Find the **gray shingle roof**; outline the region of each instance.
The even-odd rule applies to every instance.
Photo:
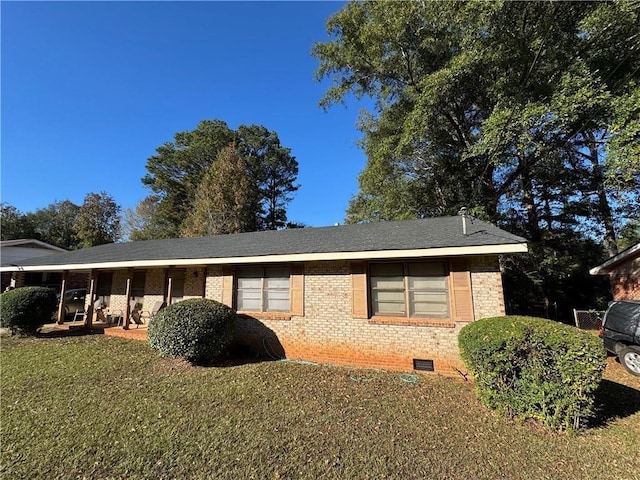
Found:
[[[440,217],[425,219],[285,230],[256,232],[195,238],[166,239],[110,244],[42,257],[25,261],[24,266],[93,264],[129,261],[143,261],[189,259],[206,259],[320,253],[384,251],[513,244],[526,243],[525,239],[511,234],[488,223],[477,220],[467,220],[467,235],[462,235],[462,217]]]

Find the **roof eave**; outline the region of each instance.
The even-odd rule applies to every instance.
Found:
[[[627,260],[632,257],[636,254],[640,254],[640,243],[635,245],[612,257],[600,265],[589,270],[590,275],[608,275],[616,265]]]
[[[147,260],[54,265],[41,265],[23,266],[17,265],[6,267],[0,267],[0,272],[29,271],[49,271],[80,270],[134,268],[142,268],[176,266],[213,265],[263,263],[274,263],[297,262],[351,260],[375,260],[401,258],[419,258],[518,253],[523,253],[528,251],[526,243],[504,244],[456,247],[446,247],[423,249],[366,251],[352,252],[308,253],[238,257]]]

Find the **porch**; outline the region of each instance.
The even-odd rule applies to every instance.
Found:
[[[147,337],[148,325],[142,325],[138,328],[131,328],[127,330],[112,324],[98,321],[92,323],[90,327],[86,326],[83,321],[71,321],[63,324],[53,323],[44,325],[39,332],[41,336],[56,336],[94,334],[102,334],[108,336],[143,341],[147,341]]]

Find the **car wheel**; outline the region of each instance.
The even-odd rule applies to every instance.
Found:
[[[619,351],[619,356],[620,362],[629,373],[635,376],[640,376],[640,347],[632,346],[628,346]]]

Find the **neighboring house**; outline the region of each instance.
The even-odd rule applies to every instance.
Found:
[[[610,280],[612,294],[614,300],[640,300],[640,242],[606,261],[602,264],[590,270],[590,275],[608,275]]]
[[[2,267],[6,266],[19,265],[24,261],[29,259],[46,256],[59,252],[65,252],[68,250],[34,239],[17,239],[11,240],[0,241],[0,260]],[[49,286],[59,288],[61,277],[60,273],[50,272],[43,273],[39,272],[35,272],[25,279],[26,285]],[[1,292],[11,285],[11,273],[2,273],[1,284]]]
[[[91,273],[87,299],[98,298],[112,309],[121,309],[128,318],[130,301],[134,299],[149,311],[158,300],[173,303],[186,298],[205,297],[230,305],[240,313],[235,341],[275,356],[339,364],[401,370],[424,369],[450,373],[462,367],[458,354],[457,337],[462,326],[477,319],[505,314],[499,255],[527,252],[525,240],[484,222],[458,217],[257,232],[208,237],[145,241],[98,246],[22,263],[18,276],[30,271],[86,271]]]

